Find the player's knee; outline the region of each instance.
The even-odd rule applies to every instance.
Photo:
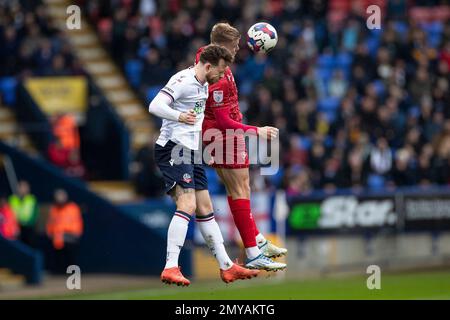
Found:
[[[199,216],[204,216],[210,214],[212,211],[213,213],[213,208],[212,204],[199,204],[197,205],[196,214]]]
[[[195,199],[194,200],[180,201],[177,202],[177,209],[185,212],[192,215],[193,214],[195,213],[197,208],[196,206]]]

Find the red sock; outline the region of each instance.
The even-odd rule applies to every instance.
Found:
[[[250,217],[252,221],[255,233],[255,237],[260,233],[258,228],[257,227],[255,220],[253,217],[252,213],[250,216]],[[231,209],[231,205],[232,197],[228,196],[227,196],[228,202],[230,206]]]
[[[228,197],[228,201],[233,217],[236,226],[239,232],[243,242],[245,248],[254,247],[257,245],[256,243],[254,226],[254,222],[251,216],[250,199],[238,199],[234,200],[230,197]]]

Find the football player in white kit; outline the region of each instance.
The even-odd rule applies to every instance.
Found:
[[[156,142],[155,149],[155,159],[164,177],[167,192],[174,200],[177,207],[168,229],[167,252],[166,264],[160,278],[164,283],[186,286],[191,282],[182,275],[178,262],[180,251],[184,244],[191,216],[195,213],[200,231],[208,246],[219,263],[221,277],[224,282],[228,283],[238,279],[248,279],[256,276],[260,271],[247,269],[233,263],[226,252],[223,239],[218,225],[214,218],[213,208],[208,190],[207,180],[203,165],[194,162],[194,152],[199,149],[205,105],[208,95],[208,85],[216,82],[224,76],[225,69],[232,61],[231,53],[223,47],[215,45],[209,45],[202,53],[198,63],[194,66],[183,70],[174,75],[151,102],[149,106],[149,112],[163,119],[159,137]],[[173,151],[178,158],[189,159],[188,163],[176,161],[173,156]]]

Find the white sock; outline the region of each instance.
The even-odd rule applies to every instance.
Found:
[[[171,221],[168,229],[167,244],[167,255],[165,268],[170,268],[178,266],[178,260],[181,249],[184,244],[187,232],[190,219],[190,215],[182,211],[176,210],[174,215]]]
[[[254,246],[254,247],[245,248],[245,250],[246,254],[249,259],[253,259],[260,255],[261,253],[260,248],[259,250],[258,246]]]
[[[256,237],[256,241],[259,246],[264,244],[266,241],[265,237],[261,234],[263,233],[259,233]]]
[[[199,229],[208,247],[218,262],[221,270],[227,270],[232,267],[233,263],[229,257],[227,253],[224,245],[224,241],[219,227],[214,217],[213,213],[206,216],[196,216],[196,222],[198,222]]]

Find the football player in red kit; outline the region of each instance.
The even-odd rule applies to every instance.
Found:
[[[212,155],[213,160],[210,164],[216,171],[226,188],[230,208],[237,228],[243,241],[247,257],[246,264],[247,268],[270,270],[274,271],[286,268],[286,264],[273,261],[271,258],[287,254],[287,249],[278,247],[266,239],[259,231],[251,214],[250,197],[249,159],[247,153],[243,134],[226,135],[226,130],[242,130],[246,134],[257,135],[265,139],[275,138],[278,134],[278,129],[270,126],[258,127],[243,124],[238,102],[238,92],[231,69],[227,66],[225,76],[216,83],[209,86],[209,95],[206,103],[205,116],[202,128],[203,144],[209,145],[211,132],[221,131],[220,137],[215,136],[213,142],[222,144],[222,148],[214,149]],[[239,49],[240,34],[238,30],[227,23],[218,23],[213,28],[210,36],[212,44],[220,45],[228,49],[234,57]],[[198,50],[196,58],[197,63],[204,46]]]

